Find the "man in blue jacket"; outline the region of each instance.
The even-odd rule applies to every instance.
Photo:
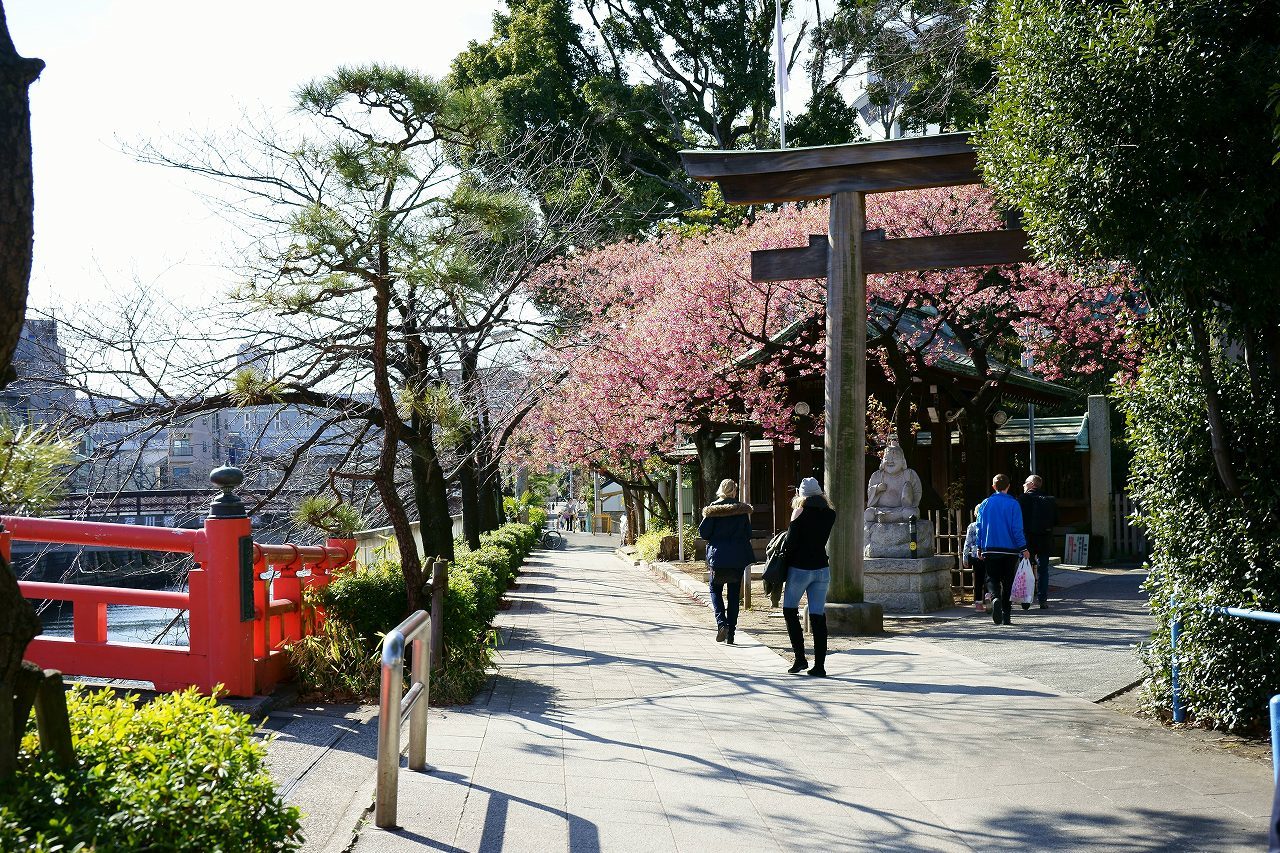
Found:
[[[994,493],[979,505],[977,513],[977,546],[985,564],[988,585],[993,597],[992,617],[995,624],[1010,625],[1010,596],[1019,556],[1030,559],[1023,527],[1021,507],[1016,499],[1008,494],[1009,478],[1004,474],[997,474],[992,481]]]

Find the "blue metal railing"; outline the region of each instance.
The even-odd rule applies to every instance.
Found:
[[[1173,722],[1179,723],[1185,722],[1185,708],[1182,702],[1177,644],[1181,633],[1181,620],[1175,618],[1171,624],[1171,678]],[[1269,704],[1273,773],[1273,780],[1277,786],[1277,792],[1280,796],[1280,693],[1271,697]],[[1212,607],[1206,609],[1213,614],[1280,624],[1280,613],[1231,607]]]

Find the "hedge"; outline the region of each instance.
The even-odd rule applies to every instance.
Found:
[[[12,782],[0,789],[0,849],[48,852],[78,850],[289,851],[301,846],[299,810],[282,802],[265,767],[265,748],[248,717],[191,690],[160,696],[138,707],[136,697],[75,687],[66,695],[77,760],[72,768],[61,769],[39,750],[33,719],[29,721],[19,754],[19,770]]]
[[[402,571],[397,563],[385,561],[341,574],[321,592],[318,601],[328,614],[324,631],[289,648],[298,678],[307,688],[320,692],[372,698],[378,690],[377,656],[383,634],[401,621],[408,608]],[[489,626],[498,610],[502,595],[537,541],[539,529],[527,524],[509,523],[481,536],[482,548],[472,552],[459,542],[449,573],[449,585],[445,596],[444,635],[445,651],[441,670],[433,676],[432,701],[441,705],[468,701],[483,684],[494,649]],[[361,641],[353,645],[350,641],[353,636]]]

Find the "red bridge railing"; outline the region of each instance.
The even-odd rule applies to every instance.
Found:
[[[195,564],[188,576],[187,593],[58,583],[20,582],[19,586],[27,599],[64,601],[72,603],[73,636],[68,638],[38,636],[30,645],[25,656],[41,666],[76,675],[149,681],[161,692],[192,686],[209,693],[220,683],[230,695],[243,697],[266,692],[288,675],[286,647],[322,621],[323,614],[304,614],[303,590],[328,585],[334,570],[350,562],[355,553],[355,540],[330,538],[323,546],[276,545],[253,543],[250,521],[239,498],[231,491],[244,480],[238,468],[218,468],[210,478],[224,493],[214,499],[203,529],[195,530],[3,516],[0,551],[9,560],[12,541],[99,546],[192,555]],[[112,641],[108,638],[108,604],[169,608],[188,612],[189,646],[178,646]]]

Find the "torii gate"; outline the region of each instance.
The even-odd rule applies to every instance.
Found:
[[[924,137],[821,147],[756,151],[685,151],[680,154],[687,173],[697,180],[718,182],[726,202],[750,205],[830,198],[829,234],[810,236],[807,247],[752,252],[753,281],[827,278],[827,323],[824,450],[825,486],[838,516],[828,545],[832,569],[828,623],[833,631],[860,633],[882,630],[882,607],[863,602],[863,514],[865,509],[866,337],[866,274],[900,271],[1019,263],[1031,260],[1022,229],[885,240],[882,231],[866,231],[865,194],[981,183],[975,152],[965,132]]]

